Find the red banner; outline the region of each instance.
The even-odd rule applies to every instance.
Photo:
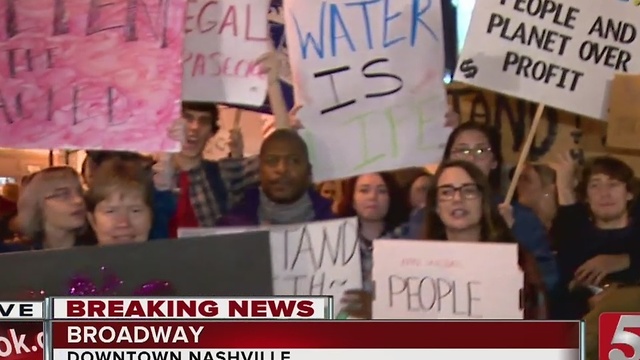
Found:
[[[205,321],[174,322],[148,321],[106,322],[102,321],[79,321],[75,322],[53,322],[53,349],[101,349],[116,348],[141,349],[198,349],[203,348],[250,349],[293,349],[316,348],[353,349],[357,348],[382,349],[578,349],[580,336],[578,322],[482,322],[462,321],[458,322],[398,321]]]
[[[43,321],[2,321],[0,324],[0,357],[9,360],[43,360],[43,355],[44,340],[43,333]]]

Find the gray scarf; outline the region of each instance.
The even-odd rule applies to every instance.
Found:
[[[284,225],[308,222],[315,220],[315,211],[313,205],[308,193],[306,191],[301,198],[293,203],[289,204],[279,204],[272,201],[267,197],[260,188],[260,199],[258,213],[258,217],[261,224],[280,225]]]

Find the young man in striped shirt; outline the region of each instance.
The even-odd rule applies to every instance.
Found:
[[[155,224],[150,238],[177,238],[177,229],[183,227],[210,227],[231,208],[241,200],[246,187],[257,183],[257,157],[244,159],[242,136],[239,130],[231,130],[230,157],[217,162],[205,160],[202,155],[208,142],[219,130],[219,113],[215,103],[183,102],[182,114],[184,130],[181,151],[165,161],[158,162],[154,167],[154,184],[156,188]],[[175,180],[180,193],[176,197],[173,191]]]

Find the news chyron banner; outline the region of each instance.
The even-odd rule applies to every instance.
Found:
[[[14,360],[43,360],[45,342],[44,335],[44,303],[40,301],[38,302],[24,302],[18,301],[6,302],[2,301],[0,304],[0,358],[4,358]]]
[[[219,299],[215,298],[54,298],[52,302],[51,351],[49,360],[319,360],[394,359],[413,360],[466,359],[579,360],[581,322],[470,321],[390,321],[324,320],[331,314],[329,298],[275,298]]]

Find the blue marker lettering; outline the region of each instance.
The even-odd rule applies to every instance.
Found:
[[[361,6],[363,14],[363,19],[365,24],[366,32],[368,47],[370,50],[373,49],[373,42],[371,29],[370,18],[368,9],[368,5],[376,4],[380,2],[380,0],[365,0],[365,1],[345,3],[344,5],[347,7],[354,6]]]
[[[343,19],[339,10],[338,5],[334,4],[330,4],[330,36],[332,55],[335,57],[337,53],[337,40],[344,37],[347,41],[352,51],[355,52],[356,50],[351,38],[348,32]],[[337,33],[337,27],[340,26],[341,28],[342,35],[338,36]]]
[[[393,0],[384,0],[384,14],[383,37],[383,45],[385,49],[400,41],[404,40],[407,36],[403,36],[392,40],[387,40],[388,36],[388,32],[389,24],[392,20],[402,15],[402,13],[398,12],[390,16],[389,15],[389,3]]]
[[[422,8],[420,8],[421,0],[413,0],[412,9],[411,34],[411,46],[414,47],[417,40],[418,26],[424,27],[431,35],[435,41],[439,41],[438,37],[431,27],[421,18],[430,8],[432,4],[432,0],[426,0],[426,5]]]
[[[303,36],[301,28],[299,23],[295,15],[291,15],[293,21],[296,27],[298,38],[300,44],[302,59],[306,60],[308,56],[308,47],[311,42],[319,58],[322,59],[324,58],[324,33],[325,15],[326,1],[323,1],[321,5],[320,11],[319,28],[319,37],[318,35],[319,43],[309,31]]]

